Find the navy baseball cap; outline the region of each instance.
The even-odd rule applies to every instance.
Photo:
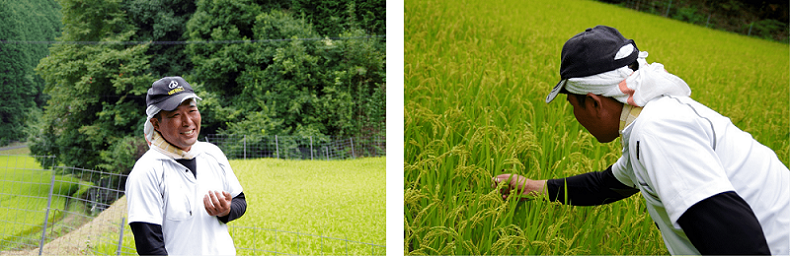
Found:
[[[562,48],[560,74],[561,79],[546,98],[546,103],[551,102],[562,89],[568,79],[573,78],[586,77],[614,70],[628,65],[634,62],[638,57],[639,51],[633,40],[624,38],[617,29],[607,26],[599,25],[593,28],[589,28],[569,39]]]
[[[147,92],[146,99],[146,105],[149,106],[153,105],[165,111],[171,111],[177,108],[181,103],[190,98],[202,99],[195,94],[191,86],[181,77],[177,76],[165,77],[154,82]]]

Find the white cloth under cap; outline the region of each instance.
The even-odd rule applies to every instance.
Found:
[[[590,93],[607,97],[611,97],[625,104],[642,107],[649,101],[663,95],[682,96],[690,96],[691,90],[689,86],[680,78],[666,71],[663,65],[659,63],[648,64],[645,59],[648,55],[646,51],[641,51],[637,60],[639,64],[639,69],[635,72],[626,66],[612,71],[586,77],[567,79],[564,84],[564,88],[571,93],[583,95]]]
[[[147,106],[146,113],[147,116],[144,123],[144,134],[147,144],[150,146],[153,139],[154,128],[150,121],[151,118],[154,118],[155,115],[161,111],[161,109],[153,105]]]

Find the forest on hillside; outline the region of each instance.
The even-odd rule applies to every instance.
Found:
[[[29,132],[28,124],[34,122],[39,118],[48,98],[47,94],[43,92],[44,88],[44,80],[33,71],[40,59],[46,57],[49,52],[47,44],[21,44],[8,42],[13,40],[24,41],[53,41],[61,32],[61,24],[60,7],[54,0],[30,0],[28,1],[0,1],[0,47],[0,103],[0,147],[4,146],[13,141],[24,140]]]
[[[320,139],[335,136],[383,136],[385,132],[385,0],[321,1],[287,0],[32,0],[28,1],[3,1],[0,5],[0,18],[5,24],[0,31],[0,53],[7,65],[1,65],[0,84],[8,94],[2,95],[0,143],[26,140],[33,154],[57,156],[57,163],[116,172],[128,171],[145,145],[142,135],[146,92],[154,81],[165,76],[183,76],[203,100],[199,104],[202,117],[202,134],[275,135],[313,136]],[[7,104],[9,98],[19,103]]]

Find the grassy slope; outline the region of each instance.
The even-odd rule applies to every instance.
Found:
[[[668,70],[687,81],[693,90],[692,97],[731,118],[736,125],[749,132],[760,142],[774,149],[784,163],[788,164],[788,120],[790,55],[787,46],[708,29],[590,1],[408,1],[405,6],[405,195],[406,235],[404,251],[408,253],[454,254],[561,254],[578,253],[601,254],[659,254],[667,252],[638,195],[614,204],[597,207],[564,207],[537,201],[519,205],[512,201],[501,202],[490,187],[490,177],[503,171],[520,173],[534,179],[552,178],[604,169],[619,157],[619,142],[600,145],[575,121],[567,103],[560,99],[548,105],[543,102],[546,94],[557,83],[561,46],[567,39],[586,28],[601,24],[617,27],[626,37],[635,39],[640,50],[649,52],[648,62],[662,62]]]

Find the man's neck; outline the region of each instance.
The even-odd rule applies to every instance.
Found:
[[[192,147],[191,146],[186,150],[181,149],[166,141],[159,133],[155,131],[151,143],[151,147],[164,154],[174,159],[191,159],[195,157],[191,152]]]

